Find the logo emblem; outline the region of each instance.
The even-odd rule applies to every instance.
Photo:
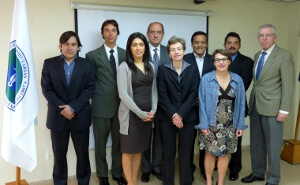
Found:
[[[28,88],[29,82],[29,67],[25,56],[21,49],[17,46],[16,42],[15,40],[10,43],[9,61],[8,64],[8,70],[6,84],[6,100],[5,100],[7,108],[8,108],[13,111],[14,111],[16,106],[20,103],[25,95]]]

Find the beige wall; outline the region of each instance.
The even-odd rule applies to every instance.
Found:
[[[251,58],[260,48],[256,38],[256,34],[258,26],[264,23],[271,23],[277,26],[279,36],[277,41],[278,45],[291,51],[294,56],[297,72],[299,72],[300,67],[299,63],[300,57],[300,2],[288,3],[282,3],[263,0],[211,0],[201,5],[194,5],[191,0],[154,0],[150,1],[146,0],[116,0],[112,1],[104,0],[81,0],[81,2],[101,3],[101,4],[133,7],[145,7],[171,9],[198,10],[209,10],[213,11],[213,15],[209,19],[209,52],[211,53],[214,49],[223,47],[224,37],[230,31],[235,31],[239,33],[242,39],[242,45],[241,52]],[[61,33],[67,30],[74,30],[74,12],[70,7],[70,0],[53,0],[49,1],[33,0],[27,0],[28,19],[30,28],[33,51],[36,68],[36,73],[38,84],[40,81],[42,65],[44,59],[59,54],[58,45],[58,39]],[[39,88],[40,102],[41,106],[40,113],[38,117],[39,124],[36,128],[37,150],[38,164],[35,170],[30,173],[22,170],[22,178],[24,178],[29,182],[39,181],[45,179],[51,179],[53,163],[53,158],[46,161],[46,151],[52,152],[49,131],[45,126],[46,112],[46,102],[42,95],[40,86]],[[12,18],[13,4],[13,0],[1,0],[0,12],[1,12],[0,20],[1,24],[0,35],[0,59],[2,66],[0,70],[0,89],[0,105],[5,105],[3,100],[4,96],[8,57],[8,52],[10,39]],[[288,120],[285,124],[284,138],[288,139],[293,138],[295,120],[299,96],[299,84],[296,85],[296,96],[297,103],[295,103]],[[0,184],[15,180],[15,167],[7,163],[0,156]],[[69,149],[68,157],[69,167],[69,175],[75,175],[75,162],[76,160],[72,144]],[[245,133],[243,140],[243,145],[249,145],[249,128]],[[91,159],[92,171],[95,171],[94,152],[92,149],[90,152]],[[0,123],[2,123],[3,113],[3,108],[0,106]],[[0,126],[0,139],[2,134],[2,126]]]

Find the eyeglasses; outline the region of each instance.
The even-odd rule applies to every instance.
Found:
[[[262,34],[258,35],[258,38],[261,38],[259,39],[264,38],[270,38],[274,36],[274,34],[267,34],[263,35],[265,34]]]
[[[230,59],[226,58],[216,58],[215,60],[214,58],[214,62],[219,63],[222,61],[222,62],[226,62]]]

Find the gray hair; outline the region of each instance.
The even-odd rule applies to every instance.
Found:
[[[277,36],[277,32],[276,27],[271,24],[265,24],[261,25],[258,29],[258,36],[260,31],[260,30],[264,28],[271,28],[272,29],[272,33],[276,36]]]

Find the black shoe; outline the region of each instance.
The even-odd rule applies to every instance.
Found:
[[[196,168],[196,167],[193,163],[192,165],[192,173],[195,172]]]
[[[145,183],[149,182],[150,178],[149,179],[150,173],[151,172],[143,172],[141,177],[141,181],[144,183]]]
[[[157,172],[153,170],[152,169],[152,174],[158,178],[160,180],[162,180],[162,176],[161,173]]]
[[[216,182],[216,185],[218,185],[218,179]]]
[[[239,177],[239,175],[238,174],[234,174],[230,173],[229,178],[229,180],[234,181],[236,181]]]
[[[123,176],[119,177],[113,177],[113,180],[117,181],[118,185],[127,185],[127,182]]]
[[[251,183],[255,181],[264,181],[264,178],[260,178],[253,175],[253,173],[250,174],[250,175],[243,178],[242,179],[241,181],[244,183]]]
[[[276,184],[272,184],[268,182],[267,181],[265,185],[274,185]]]
[[[100,183],[98,184],[103,185],[110,185],[108,179],[108,177],[101,177],[100,179]]]

